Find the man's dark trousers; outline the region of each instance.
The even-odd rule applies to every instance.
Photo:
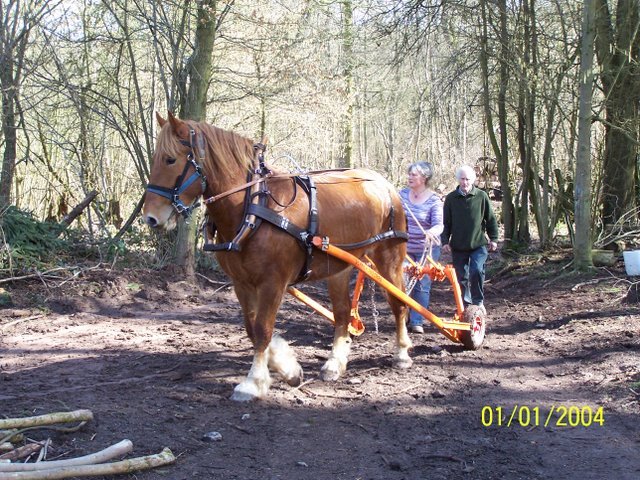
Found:
[[[452,250],[452,260],[465,305],[483,305],[484,295],[484,290],[483,286],[485,278],[485,263],[488,256],[488,251],[486,246],[481,246],[474,250],[470,251]]]

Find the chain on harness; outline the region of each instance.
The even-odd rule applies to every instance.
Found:
[[[199,198],[205,191],[207,187],[206,177],[203,172],[201,165],[204,159],[205,153],[204,135],[197,136],[194,129],[190,129],[190,139],[188,142],[184,140],[180,140],[181,144],[190,148],[184,168],[181,174],[176,181],[175,187],[171,188],[150,184],[147,185],[147,192],[154,193],[170,200],[177,213],[182,215],[188,221],[193,211],[200,205]],[[180,195],[198,179],[201,183],[201,192],[190,206],[185,205],[180,198]],[[194,167],[194,172],[186,179],[190,167]],[[199,163],[196,159],[194,148],[197,148],[199,155]]]

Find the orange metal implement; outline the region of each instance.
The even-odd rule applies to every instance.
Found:
[[[430,264],[423,268],[422,274],[429,274],[431,278],[439,280],[445,277],[451,281],[456,301],[457,312],[454,321],[445,321],[432,313],[387,280],[361,260],[349,253],[329,243],[328,238],[313,237],[313,245],[326,253],[352,265],[369,278],[407,305],[418,312],[425,318],[438,327],[446,337],[455,342],[460,342],[459,331],[470,330],[470,325],[465,322],[460,322],[464,309],[461,297],[461,293],[455,275],[455,270],[450,265],[443,267],[430,259]]]

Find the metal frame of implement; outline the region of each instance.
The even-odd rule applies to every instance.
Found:
[[[447,338],[457,343],[465,343],[461,337],[471,331],[476,331],[484,327],[485,319],[478,316],[473,317],[470,321],[463,321],[465,309],[455,271],[452,265],[443,265],[434,261],[431,257],[427,257],[427,263],[423,268],[409,259],[410,265],[405,267],[410,275],[420,278],[427,274],[433,281],[449,281],[452,287],[456,306],[456,312],[452,321],[445,320],[435,315],[379,274],[375,269],[375,265],[368,259],[370,265],[344,250],[331,244],[327,238],[315,236],[312,240],[313,245],[324,252],[354,266],[359,271],[356,282],[352,303],[350,323],[348,327],[350,333],[355,336],[361,335],[365,329],[358,312],[358,303],[363,287],[365,277],[370,279],[435,325]],[[293,287],[289,287],[287,292],[331,321],[335,323],[332,312],[302,292]]]

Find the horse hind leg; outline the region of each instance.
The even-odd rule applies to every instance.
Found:
[[[275,371],[291,386],[299,386],[302,382],[304,376],[302,368],[298,362],[294,351],[288,343],[283,338],[278,335],[274,335],[270,343],[268,351],[269,352],[268,363],[269,368]]]
[[[386,297],[395,318],[396,326],[396,350],[394,356],[393,364],[395,368],[404,369],[410,368],[413,362],[409,355],[409,351],[413,346],[407,331],[406,318],[408,311],[407,305],[390,293],[385,291]],[[380,274],[398,288],[404,292],[402,272],[402,263],[404,259],[401,249],[395,249],[391,251],[385,249],[381,252],[377,251],[370,255],[375,264]]]
[[[321,378],[325,381],[336,381],[346,370],[349,355],[351,348],[352,340],[348,331],[348,324],[350,316],[349,279],[352,270],[350,268],[328,279],[328,290],[332,304],[335,323],[334,339],[331,354],[329,358],[325,363],[321,370]]]

